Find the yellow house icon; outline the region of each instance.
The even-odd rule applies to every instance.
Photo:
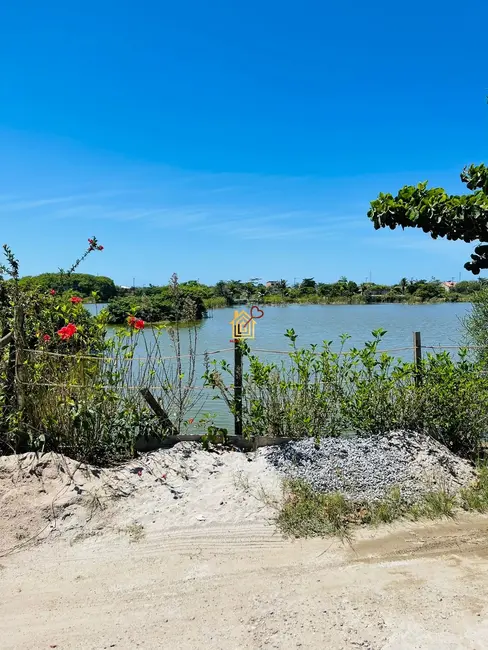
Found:
[[[232,338],[237,339],[254,339],[255,321],[245,310],[240,311],[234,310],[234,318],[230,323],[232,326]]]

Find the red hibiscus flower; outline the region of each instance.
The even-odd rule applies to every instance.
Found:
[[[50,295],[52,296],[56,295],[56,291],[53,289],[50,290]]]
[[[73,296],[70,298],[70,302],[74,304],[78,304],[82,302],[82,298],[81,298],[77,296]]]
[[[145,323],[143,319],[138,319],[134,316],[129,316],[127,320],[129,326],[137,330],[141,330],[144,329]]]
[[[100,251],[103,251],[104,250],[104,246],[102,245],[100,245],[96,248]]]
[[[46,343],[47,342],[51,340],[51,336],[47,334],[46,333],[43,337],[43,339]]]
[[[70,323],[69,324],[61,328],[57,333],[61,338],[63,340],[67,340],[71,338],[77,331],[77,327],[74,324]]]
[[[194,420],[194,418],[190,418],[188,421],[188,424],[193,424]]]

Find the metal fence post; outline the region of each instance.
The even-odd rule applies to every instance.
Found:
[[[234,432],[236,436],[242,436],[243,405],[242,400],[242,389],[243,367],[243,361],[241,343],[239,339],[234,339],[234,416],[235,430]]]
[[[422,359],[422,355],[421,332],[413,332],[413,351],[414,355],[415,377],[415,382],[418,386],[421,382],[421,378],[422,370],[421,365]]]

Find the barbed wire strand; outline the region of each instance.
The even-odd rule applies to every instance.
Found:
[[[140,390],[144,388],[148,388],[151,390],[159,390],[168,392],[175,388],[178,390],[182,389],[191,390],[216,390],[216,388],[209,386],[191,386],[191,385],[171,387],[163,386],[143,385],[145,384],[124,386],[101,385],[93,386],[95,385],[72,384],[50,383],[27,382],[21,381],[19,378],[18,383],[24,386],[31,386],[53,388],[67,388],[90,389],[95,389],[102,388],[108,390]],[[230,389],[234,389],[233,385],[228,386],[223,386],[223,388]]]
[[[151,355],[144,357],[116,357],[93,355],[83,355],[54,352],[40,349],[24,349],[23,351],[28,353],[58,357],[77,359],[82,359],[92,361],[123,361],[121,362],[133,361],[146,362],[155,360],[160,361],[166,361],[184,358],[189,358],[211,356],[234,351],[234,348],[225,348],[199,353],[167,356]],[[422,344],[422,349],[459,350],[472,350],[487,349],[488,345],[484,346],[468,346],[428,345]],[[293,350],[278,350],[259,348],[250,349],[251,354],[258,352],[262,353],[284,355],[288,356],[293,353]],[[402,347],[376,350],[374,354],[408,351],[413,351],[413,346]],[[347,356],[353,354],[354,350],[348,350],[335,353],[341,356]],[[321,356],[322,352],[311,352],[316,356]]]
[[[426,345],[422,344],[422,349],[426,348],[431,349],[480,349],[484,349],[488,348],[488,346],[456,346],[434,345]]]
[[[254,348],[256,349],[251,349],[251,353],[256,352],[279,354],[289,355],[289,354],[293,353],[293,350],[286,351],[272,350],[268,349]],[[378,354],[388,352],[402,351],[413,350],[413,346],[409,346],[405,347],[396,348],[388,349],[380,349],[375,352]],[[349,355],[353,353],[352,349],[335,353],[341,355]],[[317,356],[321,356],[322,352],[313,352],[313,354]]]
[[[225,348],[218,350],[191,354],[168,356],[151,355],[144,357],[115,357],[91,355],[79,355],[75,353],[70,354],[54,352],[40,349],[23,349],[23,352],[38,354],[44,354],[48,356],[61,357],[66,357],[80,359],[84,359],[94,361],[98,360],[105,361],[145,361],[153,359],[166,360],[171,360],[181,358],[191,358],[209,355],[210,356],[226,352],[234,351],[234,348]]]

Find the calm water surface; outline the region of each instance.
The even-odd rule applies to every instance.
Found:
[[[423,346],[453,346],[462,344],[462,334],[461,319],[472,309],[469,303],[444,303],[440,304],[414,305],[385,304],[377,305],[293,305],[264,307],[264,317],[256,321],[255,340],[249,342],[252,349],[275,350],[287,351],[289,340],[283,335],[288,328],[293,328],[298,335],[297,345],[303,346],[324,341],[333,341],[333,349],[340,349],[340,334],[346,333],[352,336],[344,348],[358,347],[371,338],[371,331],[380,328],[387,330],[381,348],[386,349],[406,347],[410,349],[393,353],[407,360],[412,360],[412,331],[421,331]],[[197,347],[199,353],[220,351],[230,347],[231,329],[230,322],[234,316],[234,308],[211,310],[211,317],[203,321],[198,327],[198,338]],[[216,413],[216,423],[231,427],[231,418],[220,400],[211,401],[212,391],[207,390],[203,393],[208,397],[199,411]],[[174,354],[168,335],[163,333],[163,350],[169,357]],[[264,360],[277,361],[286,357],[266,352],[258,352]],[[214,358],[227,360],[231,364],[234,354],[230,351],[215,353]],[[202,386],[203,360],[200,356],[197,372],[198,384]],[[182,353],[187,352],[187,334],[182,330]],[[135,356],[142,357],[146,354],[142,339]],[[149,343],[153,334],[148,327],[144,333]],[[102,306],[88,305],[88,309],[93,313]],[[197,415],[195,410],[189,417]]]

